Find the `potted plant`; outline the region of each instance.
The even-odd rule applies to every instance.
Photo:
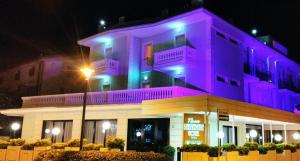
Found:
[[[33,145],[34,145],[34,149],[33,158],[36,158],[40,152],[51,149],[51,145],[52,143],[50,139],[39,139],[35,141]]]
[[[207,161],[208,159],[208,154],[209,146],[205,144],[202,144],[198,145],[184,145],[182,149],[183,151],[183,161]]]
[[[235,149],[239,152],[239,161],[250,161],[249,158],[248,154],[249,152],[249,148],[244,146],[239,146]]]
[[[114,137],[108,137],[106,144],[110,151],[116,152],[121,151],[125,150],[124,149],[125,144],[125,140],[120,138]]]
[[[20,138],[16,139],[12,139],[10,140],[10,144],[7,148],[6,157],[6,161],[18,161],[19,159],[21,149],[22,145],[26,144],[25,143],[25,140]]]
[[[20,158],[19,161],[31,161],[33,160],[33,156],[34,152],[33,151],[34,147],[34,143],[28,143],[24,144],[21,148],[20,154]]]
[[[215,147],[210,147],[208,151],[209,159],[209,161],[226,161],[226,159],[223,155],[222,157],[222,152],[220,152],[220,156],[218,156],[218,150],[219,150],[217,146],[213,146]]]
[[[222,146],[222,150],[223,150],[227,160],[234,161],[238,161],[239,153],[236,148],[236,145],[232,144],[226,144]]]
[[[254,142],[246,142],[244,145],[244,146],[249,148],[249,153],[248,155],[250,160],[253,161],[258,161],[259,159],[258,143]]]
[[[285,157],[283,153],[284,151],[284,145],[282,144],[276,144],[276,161],[284,161],[285,159]]]
[[[51,145],[51,149],[56,150],[64,150],[65,148],[66,146],[67,148],[67,143],[57,142],[59,143],[54,143]]]
[[[272,143],[265,143],[264,145],[265,149],[266,147],[268,151],[267,154],[269,157],[269,161],[276,161],[276,144]]]
[[[9,142],[5,140],[0,139],[0,161],[5,161],[6,155],[6,151],[8,150],[6,150],[9,144]]]
[[[67,142],[67,147],[66,145],[65,150],[72,151],[80,151],[80,139],[72,139]],[[87,140],[85,139],[83,139],[83,145],[87,144]]]
[[[259,155],[259,161],[269,161],[269,155],[267,155],[268,151],[268,150],[265,146],[261,145],[258,147]]]
[[[174,155],[176,150],[175,149],[175,148],[169,145],[165,146],[163,151],[166,155],[170,156],[171,159],[174,160]]]
[[[83,150],[86,151],[94,151],[92,150],[96,151],[99,151],[101,147],[102,149],[103,145],[101,144],[96,144],[90,143],[88,144],[83,145]]]

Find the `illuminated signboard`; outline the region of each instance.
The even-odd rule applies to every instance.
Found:
[[[203,143],[204,139],[205,126],[204,125],[204,115],[200,114],[184,114],[184,118],[183,137],[183,143],[186,144],[199,144]]]

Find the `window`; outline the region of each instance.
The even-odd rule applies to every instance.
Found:
[[[65,142],[71,139],[72,135],[72,129],[73,121],[69,120],[56,121],[52,121],[46,120],[48,121],[44,121],[43,124],[42,138],[51,138],[52,142]],[[53,130],[57,130],[58,135],[53,135],[52,132]]]
[[[226,39],[226,36],[223,34],[219,32],[216,32],[216,35],[224,39]]]
[[[117,128],[117,120],[87,120],[86,122],[85,120],[84,138],[86,138],[89,144],[90,143],[94,143],[103,144],[104,142],[104,136],[103,127],[103,123],[107,121],[110,122],[111,126],[111,128],[106,131],[106,136],[116,136]]]
[[[153,48],[153,44],[151,43],[149,43],[145,45],[145,60],[147,65],[152,66],[152,62]]]
[[[226,79],[225,78],[221,76],[217,76],[217,80],[221,82],[226,83]]]
[[[15,75],[15,80],[20,80],[20,71],[18,71]]]
[[[233,140],[233,133],[232,126],[223,126],[223,130],[224,136],[222,145],[223,143],[223,145],[226,144],[231,144],[235,143],[233,144],[238,145],[237,143],[238,143],[237,131],[237,127],[234,127],[234,143]]]
[[[127,138],[128,142],[127,147],[128,150],[145,151],[152,151],[159,152],[163,150],[163,147],[169,144],[169,130],[170,120],[167,118],[162,118],[160,119],[129,119],[128,122],[128,133]]]
[[[112,55],[113,51],[113,48],[112,47],[108,47],[106,48],[105,49],[105,55]]]
[[[29,72],[29,76],[32,76],[30,77],[34,76],[35,72],[35,67],[34,66],[30,68]]]
[[[238,82],[234,80],[230,80],[230,84],[233,86],[239,87],[237,86],[239,86],[239,82]]]
[[[234,44],[237,45],[239,45],[237,41],[230,38],[229,41]]]
[[[183,34],[175,36],[175,46],[181,46],[186,44],[186,39],[185,34]]]

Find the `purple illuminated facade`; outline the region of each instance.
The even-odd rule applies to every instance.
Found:
[[[125,28],[115,29],[104,32],[79,41],[79,44],[90,48],[90,59],[96,70],[96,79],[93,84],[93,91],[99,91],[144,88],[177,85],[200,90],[214,95],[292,112],[294,111],[294,107],[300,102],[300,96],[298,92],[300,89],[300,66],[286,57],[287,52],[285,48],[274,40],[275,45],[281,48],[273,48],[268,46],[267,42],[263,42],[240,30],[204,9],[198,9],[187,13],[154,23]]]

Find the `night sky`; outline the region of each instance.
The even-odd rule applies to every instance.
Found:
[[[125,16],[127,21],[131,21],[152,19],[160,17],[162,10],[169,9],[169,14],[179,13],[185,11],[191,0],[154,0],[150,1],[140,0],[0,0],[0,69],[37,58],[41,55],[75,55],[79,56],[82,54],[81,49],[77,44],[77,40],[97,33],[97,29],[100,19],[104,18],[110,27],[118,23],[118,17]],[[204,6],[219,16],[232,23],[248,33],[255,26],[259,31],[259,35],[263,35],[270,34],[289,49],[289,56],[300,63],[300,0],[271,0],[206,0]],[[85,54],[88,50],[83,50]]]

